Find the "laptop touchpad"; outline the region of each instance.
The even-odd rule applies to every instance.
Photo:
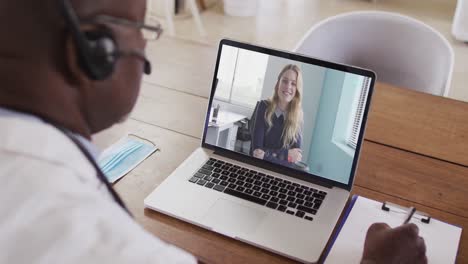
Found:
[[[203,221],[205,224],[211,227],[216,231],[223,233],[227,233],[227,235],[239,235],[243,233],[248,233],[254,231],[255,229],[267,214],[261,210],[257,210],[229,200],[219,199],[209,210],[206,214]]]

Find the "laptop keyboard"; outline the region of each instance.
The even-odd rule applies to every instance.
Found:
[[[327,193],[322,191],[265,174],[216,159],[211,158],[188,180],[190,182],[246,200],[253,202],[284,213],[297,216],[306,220],[312,221],[314,216],[320,208],[323,201]]]

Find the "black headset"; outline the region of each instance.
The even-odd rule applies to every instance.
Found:
[[[127,54],[137,56],[145,60],[145,73],[151,72],[150,63],[143,55],[119,52],[117,44],[110,31],[103,27],[96,30],[89,31],[84,33],[80,31],[78,19],[70,4],[69,0],[59,0],[62,12],[74,38],[77,48],[79,63],[82,69],[91,80],[104,80],[110,77],[114,70],[116,62],[120,56]],[[97,178],[104,184],[116,203],[120,206],[131,216],[132,215],[119,196],[112,187],[90,153],[86,149],[76,138],[63,128],[43,118],[44,122],[51,124],[64,134],[77,146],[94,168],[97,174]]]
[[[151,74],[151,64],[142,53],[136,52],[123,52],[119,51],[117,43],[111,31],[107,28],[103,26],[93,30],[82,32],[79,25],[79,20],[69,0],[59,0],[60,8],[63,15],[72,35],[76,45],[78,62],[81,68],[90,79],[99,81],[107,79],[113,74],[116,63],[119,58],[126,55],[131,56],[135,56],[144,61],[144,74]]]

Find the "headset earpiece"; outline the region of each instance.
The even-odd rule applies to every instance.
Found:
[[[58,0],[61,11],[73,37],[77,51],[77,55],[80,66],[89,78],[93,80],[105,80],[111,76],[115,68],[117,45],[115,40],[112,35],[111,31],[102,27],[98,29],[85,32],[81,31],[78,18],[74,12],[69,0]]]
[[[81,52],[80,56],[85,57],[80,60],[83,69],[92,80],[104,80],[110,77],[114,70],[117,59],[116,57],[117,45],[110,31],[100,28],[102,29],[93,30],[84,32],[85,43],[87,47],[85,48],[86,52]],[[78,49],[79,53],[84,49]]]
[[[83,32],[80,28],[79,20],[69,0],[57,0],[60,6],[60,10],[70,31],[76,46],[78,61],[81,68],[90,79],[95,80],[104,80],[108,78],[113,74],[116,63],[119,57],[127,55],[136,57],[144,62],[144,74],[151,74],[151,64],[142,52],[127,52],[119,51],[117,44],[112,33],[108,28],[101,26],[96,29]]]

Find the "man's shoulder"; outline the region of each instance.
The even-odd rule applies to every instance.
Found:
[[[3,186],[8,186],[9,190],[4,190],[1,192],[9,191],[14,186],[15,193],[26,190],[29,190],[26,194],[30,194],[29,191],[40,195],[41,192],[46,193],[52,193],[56,191],[60,192],[66,190],[79,188],[84,185],[91,184],[95,185],[95,178],[76,170],[72,167],[56,162],[22,154],[8,152],[0,150],[0,167],[5,169],[0,169],[0,180]]]
[[[50,166],[59,165],[63,167],[67,167],[71,170],[75,170],[78,174],[87,174],[94,170],[92,166],[85,157],[69,138],[57,129],[47,124],[40,122],[33,122],[16,118],[0,118],[0,126],[8,128],[0,131],[0,151],[11,157],[27,157],[30,162],[35,161],[39,162],[43,165],[49,164]]]
[[[5,202],[0,203],[0,229],[10,230],[0,240],[0,248],[11,254],[16,259],[26,259],[28,263],[45,262],[40,260],[42,256],[52,255],[63,263],[109,263],[116,258],[122,260],[118,263],[196,263],[192,256],[153,237],[136,224],[117,204],[102,193],[105,188],[99,188],[99,184],[91,184],[79,180],[70,168],[32,157],[17,155],[12,155],[0,150],[0,180],[3,184],[0,188],[0,199]],[[37,239],[42,241],[39,255],[35,254],[38,247],[34,244]],[[71,250],[77,254],[65,254]]]

